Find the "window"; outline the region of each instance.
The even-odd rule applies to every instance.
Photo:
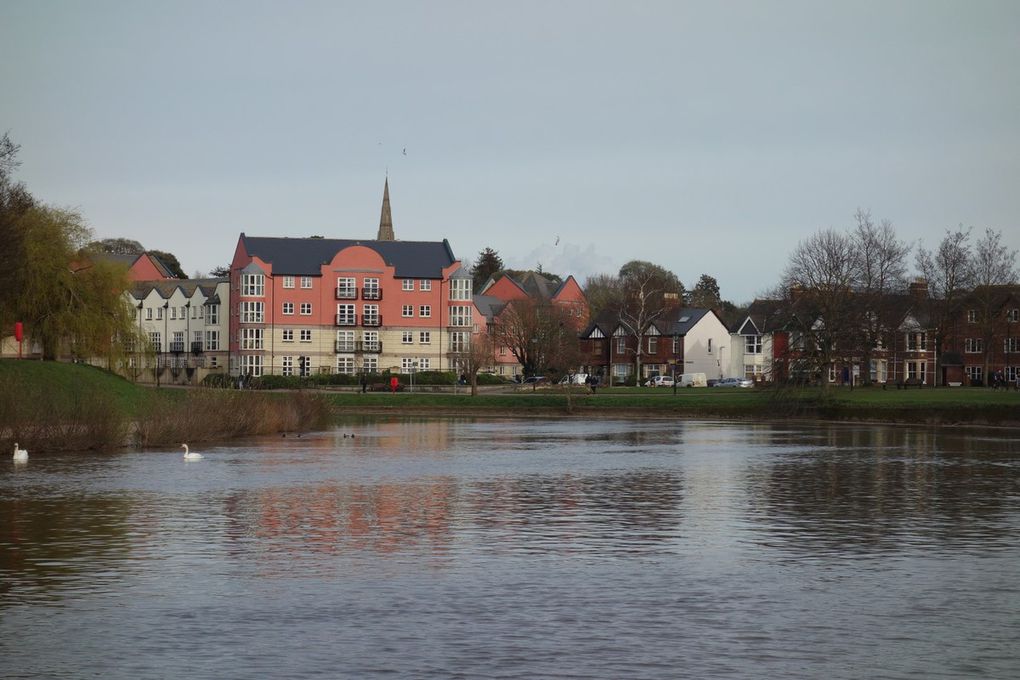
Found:
[[[240,302],[241,323],[263,323],[264,319],[264,302]]]
[[[299,336],[300,342],[312,342],[312,330],[308,329],[301,329],[299,332]]]
[[[175,306],[171,306],[170,308],[169,306],[169,319],[172,320],[176,320],[177,316],[177,309]]]
[[[470,306],[462,306],[454,305],[449,308],[450,316],[450,325],[457,327],[464,327],[472,325],[472,315]]]
[[[182,352],[185,350],[185,331],[173,331],[172,334],[171,347],[171,351]]]
[[[295,288],[295,276],[283,276],[283,289],[291,289]]]
[[[370,326],[377,326],[381,325],[381,319],[379,313],[379,305],[375,304],[365,304],[363,310],[363,325]]]
[[[983,370],[982,366],[965,366],[965,372],[972,385],[981,385],[983,381]]]
[[[1016,337],[1010,337],[1004,339],[1004,352],[1009,353],[1015,353],[1020,352],[1020,338]]]
[[[407,372],[418,367],[418,363],[417,359],[409,357],[401,357],[401,369],[403,372]]]
[[[979,353],[983,352],[983,339],[979,338],[965,338],[965,353]]]
[[[206,324],[210,325],[218,325],[218,320],[219,304],[212,304],[207,306]]]
[[[423,279],[419,281],[419,291],[432,291],[432,281]]]
[[[356,279],[353,277],[337,277],[337,288],[336,295],[338,299],[357,299],[357,294]]]
[[[623,336],[618,336],[616,339],[616,352],[618,355],[622,355],[626,353],[626,338]]]
[[[336,338],[336,352],[341,353],[351,353],[355,351],[355,331],[352,330],[348,331],[337,331]]]
[[[312,284],[312,277],[308,276],[302,276],[300,280],[300,287],[303,289],[312,289],[313,285]]]
[[[744,377],[752,380],[759,381],[763,374],[763,367],[759,364],[744,364]]]
[[[294,334],[293,329],[282,329],[282,342],[293,342],[294,338]]]
[[[1013,309],[1007,310],[1006,315],[1007,322],[1015,323],[1016,322],[1020,322],[1020,309]]]
[[[413,305],[402,305],[402,317],[413,317]]]
[[[449,333],[450,349],[453,352],[467,352],[470,346],[469,333],[464,331],[453,331]]]
[[[967,323],[977,323],[977,310],[972,309],[967,311]]]
[[[152,320],[153,316],[153,309],[151,308],[146,308],[145,311],[145,319],[148,320]]]
[[[402,282],[402,291],[414,291],[414,281],[411,279],[404,279]]]
[[[149,332],[149,341],[152,346],[154,351],[158,352],[162,352],[161,339],[161,332]]]
[[[1020,376],[1020,366],[1011,366],[1013,365],[1007,367],[1005,375],[1006,379],[1009,383],[1015,384]]]
[[[260,274],[243,274],[241,284],[242,296],[254,296],[259,297],[264,296],[264,275]]]
[[[424,370],[430,370],[430,358],[426,357],[419,359],[419,369]]]
[[[260,350],[264,349],[263,329],[259,328],[245,328],[241,330],[241,350]]]
[[[426,345],[431,344],[431,331],[420,331],[419,334],[419,344]]]
[[[337,319],[336,324],[341,326],[346,325],[356,325],[356,319],[355,304],[337,304]]]
[[[365,278],[364,283],[363,298],[366,300],[377,300],[381,299],[381,290],[378,278]]]
[[[262,355],[241,355],[241,372],[243,374],[255,377],[259,377],[262,375],[263,359]]]
[[[431,316],[431,305],[419,305],[419,317],[427,318]]]
[[[298,359],[299,372],[300,376],[305,377],[309,376],[311,372],[311,356],[299,356]]]
[[[355,372],[354,357],[346,356],[348,357],[338,356],[336,366],[337,373],[340,374],[350,375]]]
[[[745,354],[762,354],[762,339],[760,335],[750,335],[745,337]]]
[[[413,344],[413,331],[403,331],[402,334],[402,341],[401,339],[402,344]]]
[[[367,352],[377,352],[381,351],[381,346],[379,340],[379,331],[364,331],[362,336],[363,340],[363,349]]]
[[[187,305],[180,307],[179,316],[180,319],[187,319]]]
[[[682,340],[680,336],[673,336],[672,341],[672,353],[675,355],[679,355],[681,352],[681,344]]]
[[[712,338],[708,338],[707,341],[707,352],[711,354],[712,352]]]
[[[205,351],[219,351],[219,330],[205,330]]]
[[[156,319],[158,320],[162,320],[163,318],[164,308],[161,306],[156,308]]]
[[[471,288],[472,280],[465,278],[463,279],[452,279],[450,282],[450,300],[457,301],[465,301],[471,299]]]
[[[372,356],[367,356],[363,358],[363,362],[362,366],[364,371],[368,373],[374,373],[378,372],[378,357]]]
[[[203,332],[199,330],[200,331],[193,331],[193,336],[192,343],[193,347],[202,348],[203,344]]]
[[[918,361],[909,361],[906,363],[907,375],[907,379],[920,381],[922,384],[926,384],[926,362]]]
[[[201,307],[197,305],[191,307],[191,316],[192,320],[197,319],[197,315],[198,311]]]
[[[907,349],[910,351],[925,351],[927,348],[927,338],[925,332],[912,332],[906,334],[906,339]]]
[[[283,302],[282,305],[282,315],[294,315],[294,302]]]
[[[655,354],[657,351],[657,343],[658,337],[649,337],[647,343],[647,352],[650,354]]]
[[[881,360],[872,359],[870,363],[870,378],[872,382],[884,383],[887,379],[887,371],[888,361],[883,359]]]
[[[310,316],[312,313],[312,302],[302,302],[300,305],[300,314],[303,315]]]
[[[282,375],[287,376],[293,375],[293,356],[282,356]]]

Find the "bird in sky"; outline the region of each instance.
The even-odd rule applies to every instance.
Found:
[[[405,146],[402,151],[402,152],[405,157],[407,155],[406,148]]]
[[[558,236],[557,235],[556,240],[554,245],[558,245],[560,240],[560,237]]]

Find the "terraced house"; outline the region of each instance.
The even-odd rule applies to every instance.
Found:
[[[231,266],[230,373],[249,375],[310,375],[314,373],[407,372],[423,370],[457,370],[457,354],[465,350],[480,320],[472,302],[471,275],[455,257],[448,242],[400,241],[394,238],[387,180],[379,229],[376,240],[258,237],[240,234]]]

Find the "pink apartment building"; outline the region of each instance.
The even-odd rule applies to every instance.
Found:
[[[377,240],[253,237],[241,233],[230,268],[230,369],[233,374],[311,375],[315,373],[408,372],[415,370],[457,370],[457,353],[465,350],[474,332],[485,324],[472,303],[471,275],[455,257],[448,242],[397,241],[393,237],[387,182]]]

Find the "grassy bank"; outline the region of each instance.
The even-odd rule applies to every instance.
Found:
[[[201,442],[251,435],[324,428],[332,422],[333,406],[325,396],[313,393],[271,393],[202,389],[156,389],[141,387],[94,367],[50,362],[2,360],[0,364],[0,449],[10,450],[15,442],[32,451],[107,449],[125,446],[177,446],[182,442]]]

